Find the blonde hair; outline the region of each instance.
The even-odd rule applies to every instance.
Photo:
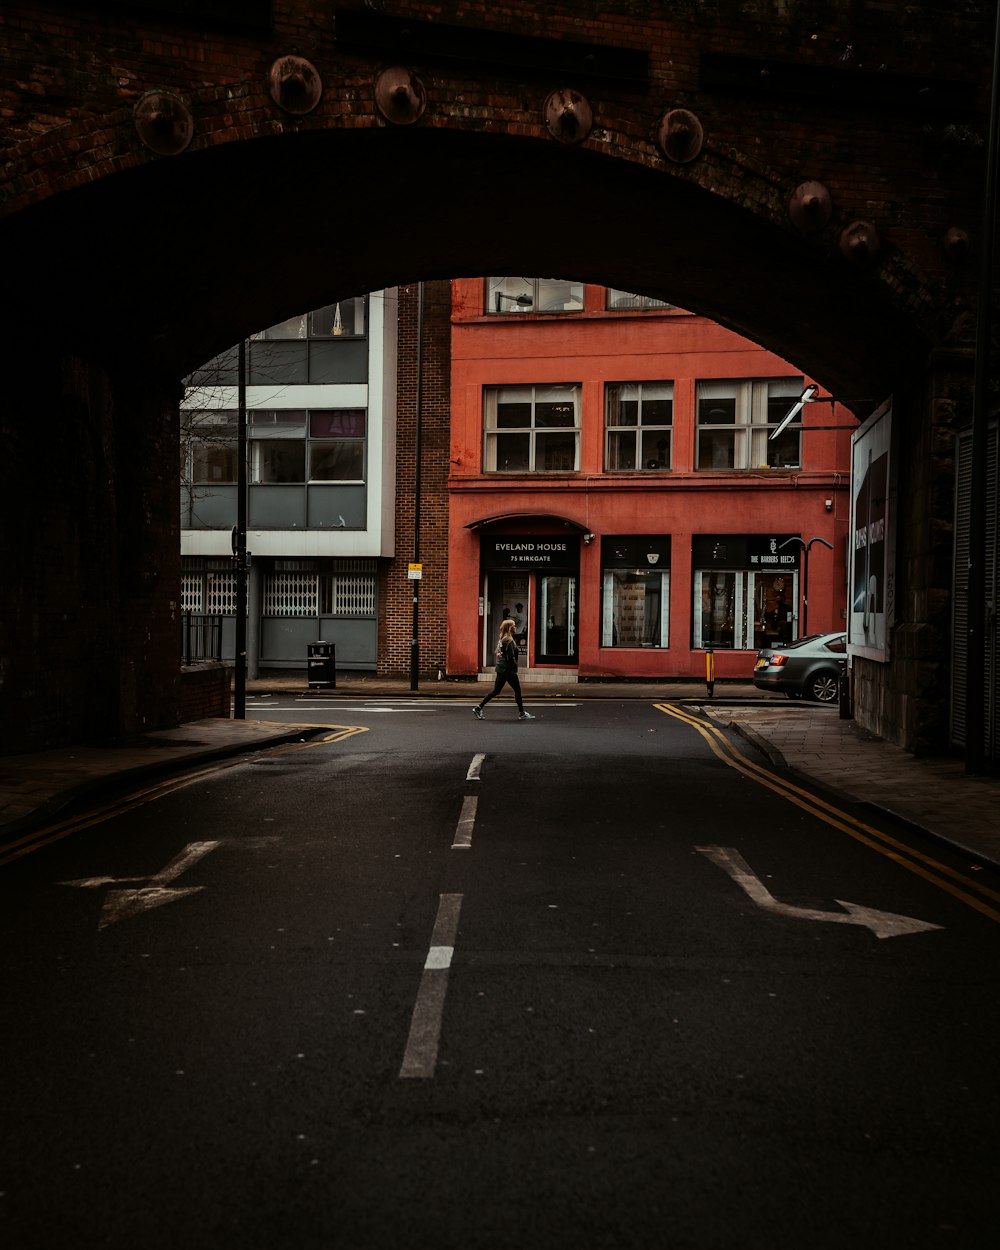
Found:
[[[516,622],[512,619],[508,618],[501,622],[499,629],[498,643],[502,643],[507,638],[513,640],[515,635],[516,627]]]

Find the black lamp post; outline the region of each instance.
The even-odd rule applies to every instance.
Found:
[[[791,543],[799,543],[802,553],[802,604],[800,622],[800,637],[805,637],[807,633],[808,587],[808,554],[812,545],[817,542],[821,543],[829,549],[833,550],[833,544],[824,538],[816,536],[807,542],[798,536],[794,536],[779,545],[783,547]]]

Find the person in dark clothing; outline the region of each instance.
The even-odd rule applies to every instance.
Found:
[[[480,720],[484,720],[483,707],[500,693],[505,684],[509,684],[516,700],[519,714],[518,720],[526,720],[535,719],[531,714],[525,711],[517,672],[518,662],[518,648],[515,639],[515,622],[511,619],[506,619],[501,622],[496,652],[496,677],[494,689],[473,708],[474,715]]]

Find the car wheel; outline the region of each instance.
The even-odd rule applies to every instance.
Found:
[[[806,696],[817,702],[829,704],[837,700],[839,692],[839,673],[834,670],[820,670],[810,676],[806,686]]]

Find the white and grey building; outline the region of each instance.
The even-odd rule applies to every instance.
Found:
[[[265,668],[304,668],[310,642],[334,642],[338,669],[376,669],[379,618],[378,563],[393,557],[394,531],[397,328],[396,290],[391,289],[333,304],[295,317],[253,335],[245,347],[248,469],[247,546],[251,559],[248,589],[248,670],[251,676]],[[195,372],[188,380],[182,407],[181,494],[182,611],[193,619],[222,618],[222,658],[233,658],[235,635],[235,582],[231,540],[237,520],[238,350],[235,346]]]

